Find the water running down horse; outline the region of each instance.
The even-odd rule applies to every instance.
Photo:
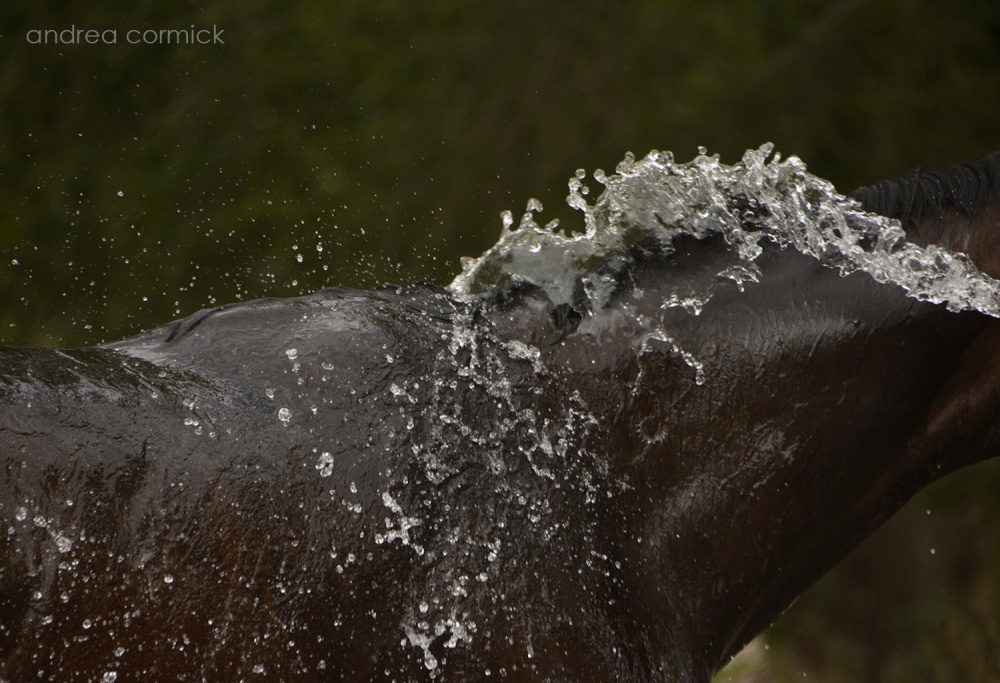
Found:
[[[516,230],[508,218],[499,244],[466,266],[451,288],[389,287],[367,292],[333,289],[294,299],[257,301],[209,310],[129,340],[90,350],[0,348],[0,680],[703,681],[917,490],[951,470],[997,455],[1000,372],[1000,261],[1000,157],[859,190],[860,206],[765,145],[731,167],[703,154],[686,165],[663,153],[623,162],[593,207],[584,201],[581,175],[571,181],[570,203],[586,212],[587,232],[569,237],[534,223],[534,202]],[[899,226],[864,209],[903,218]]]

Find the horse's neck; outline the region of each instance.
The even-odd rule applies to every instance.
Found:
[[[546,350],[546,361],[597,411],[603,450],[613,463],[611,474],[622,483],[620,553],[636,594],[649,596],[643,610],[657,638],[687,642],[689,652],[704,652],[706,672],[762,628],[920,488],[946,471],[997,452],[992,424],[996,400],[967,396],[980,382],[972,367],[993,367],[993,339],[1000,329],[976,314],[957,315],[907,298],[899,289],[877,284],[863,273],[845,278],[790,250],[772,255],[760,284],[748,285],[744,294],[726,283],[697,317],[679,308],[660,308],[655,272],[636,285],[644,293],[585,319],[576,333]],[[698,385],[697,362],[704,365],[704,384]],[[656,331],[637,319],[657,320]]]
[[[991,203],[971,217],[953,206],[930,212],[918,221],[904,224],[909,240],[921,245],[936,244],[951,250],[967,254],[981,271],[996,279],[1000,279],[1000,203]]]

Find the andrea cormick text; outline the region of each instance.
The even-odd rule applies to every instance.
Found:
[[[200,28],[193,25],[183,29],[145,29],[133,28],[122,30],[112,28],[100,29],[71,26],[63,29],[32,29],[25,32],[27,43],[38,45],[115,45],[119,44],[140,45],[211,45],[224,44],[223,29],[214,25]]]

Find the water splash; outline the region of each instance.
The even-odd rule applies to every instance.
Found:
[[[736,250],[735,262],[718,275],[734,280],[740,287],[760,274],[755,263],[765,239],[814,257],[844,274],[862,270],[880,282],[900,285],[912,298],[946,305],[950,311],[975,310],[1000,318],[1000,283],[979,272],[967,257],[935,245],[920,247],[907,241],[898,221],[863,211],[857,202],[837,192],[832,184],[807,172],[806,165],[795,156],[782,160],[770,143],[746,152],[740,162],[730,166],[703,152],[688,163],[677,163],[670,152],[651,152],[638,162],[630,153],[618,166],[616,175],[607,176],[595,170],[594,178],[606,188],[593,205],[586,201],[587,190],[580,170],[569,182],[568,204],[584,213],[585,232],[574,235],[558,233],[554,222],[542,228],[533,220],[541,205],[532,199],[518,229],[511,229],[512,220],[505,220],[500,240],[479,258],[463,260],[463,271],[449,286],[458,298],[472,298],[507,283],[528,282],[543,288],[554,304],[577,304],[581,284],[590,311],[604,307],[615,291],[600,274],[617,261],[628,264],[630,248],[642,239],[670,254],[675,237],[722,235]]]
[[[379,547],[407,546],[423,577],[420,589],[408,595],[401,623],[403,648],[415,649],[431,681],[445,674],[450,649],[468,646],[480,632],[474,617],[483,601],[525,589],[519,582],[508,581],[520,572],[518,548],[530,542],[556,553],[566,537],[599,538],[593,531],[594,517],[567,517],[567,509],[551,503],[552,491],[558,489],[560,501],[574,500],[578,510],[610,496],[615,483],[600,476],[608,472],[602,454],[587,446],[598,423],[581,396],[574,392],[563,404],[541,404],[535,398],[552,378],[537,346],[496,336],[494,328],[475,317],[470,307],[457,306],[451,319],[441,327],[442,344],[428,373],[404,382],[387,382],[384,391],[389,402],[398,408],[403,437],[412,455],[406,467],[386,473],[378,488],[383,509],[373,541]],[[448,489],[447,498],[435,492]]]

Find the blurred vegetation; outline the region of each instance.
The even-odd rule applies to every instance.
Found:
[[[302,293],[333,285],[368,287],[384,281],[450,281],[460,255],[478,255],[500,231],[499,213],[537,197],[565,226],[579,223],[564,203],[566,180],[577,167],[613,169],[626,150],[673,149],[682,160],[704,145],[728,161],[769,139],[845,190],[922,166],[941,166],[1000,149],[1000,3],[977,0],[842,0],[837,2],[756,0],[601,1],[369,0],[133,3],[4,0],[0,10],[0,343],[75,346],[120,338],[216,303]],[[998,468],[982,467],[932,489],[798,604],[768,636],[768,671],[773,680],[886,681],[998,680]],[[126,30],[185,28],[221,27],[222,45],[127,45]],[[117,30],[115,45],[31,45],[26,31],[74,27]]]

